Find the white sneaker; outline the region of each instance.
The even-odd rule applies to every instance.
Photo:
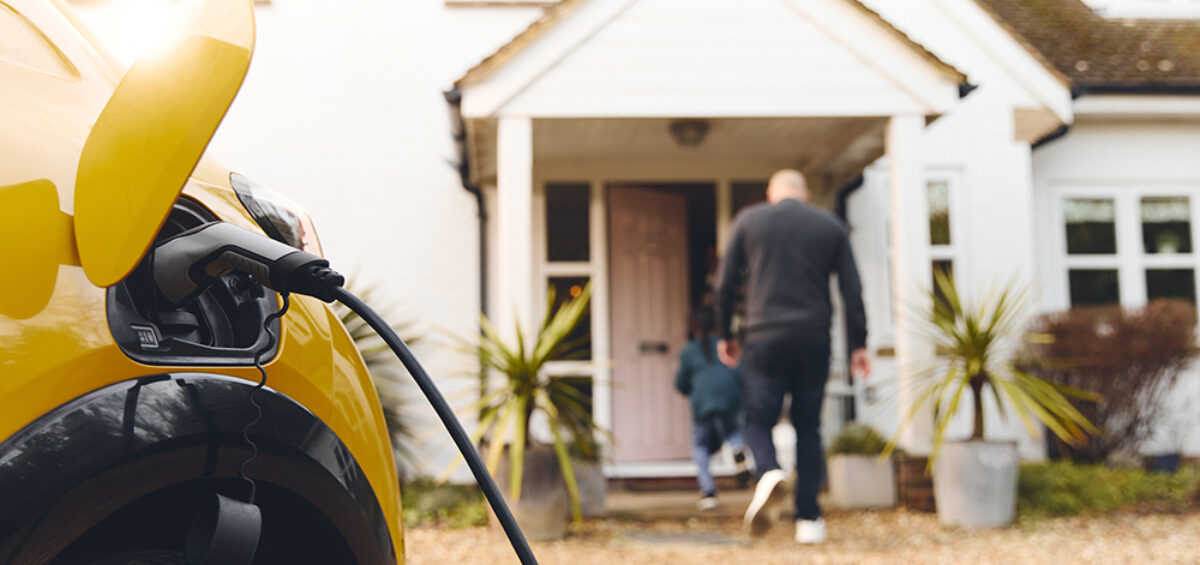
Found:
[[[778,503],[784,500],[788,489],[786,473],[778,469],[766,471],[758,481],[753,498],[745,514],[744,523],[752,536],[760,536],[770,529],[772,522],[777,519]]]
[[[712,496],[704,496],[697,503],[698,510],[706,512],[714,510],[719,506],[716,498]]]
[[[796,520],[795,541],[801,544],[816,544],[826,541],[826,527],[823,518],[819,518],[816,520]]]

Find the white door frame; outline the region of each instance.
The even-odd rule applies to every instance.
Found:
[[[757,166],[743,175],[712,175],[700,176],[666,166],[658,173],[625,174],[620,168],[572,163],[567,167],[536,166],[534,172],[532,230],[533,240],[536,319],[544,314],[548,278],[561,276],[588,277],[592,282],[591,324],[593,362],[554,362],[547,367],[553,374],[592,376],[593,416],[600,428],[611,430],[613,421],[612,382],[611,316],[609,282],[608,185],[613,184],[660,184],[701,183],[715,185],[717,244],[722,245],[732,219],[732,182],[766,177]],[[586,184],[590,186],[589,233],[589,260],[585,262],[549,262],[546,255],[546,185],[560,182]],[[613,464],[610,460],[603,466],[608,477],[669,477],[694,475],[697,469],[691,461]],[[712,472],[719,475],[734,473],[731,458],[719,458],[713,462]]]

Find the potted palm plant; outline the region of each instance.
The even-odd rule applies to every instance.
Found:
[[[880,457],[887,446],[887,440],[874,429],[866,424],[855,423],[846,426],[833,440],[828,450],[829,454],[827,465],[830,502],[832,506],[843,508],[885,508],[894,506],[896,501],[895,479],[891,459]]]
[[[545,317],[530,340],[518,323],[515,329],[515,342],[505,341],[485,315],[481,320],[482,335],[475,341],[459,339],[462,350],[501,378],[492,384],[476,406],[480,415],[475,442],[487,437],[486,462],[510,500],[517,518],[530,539],[554,539],[563,536],[568,506],[576,524],[583,518],[577,477],[570,451],[595,445],[593,439],[599,431],[590,413],[590,399],[565,379],[550,375],[546,370],[547,362],[570,359],[581,344],[570,337],[586,310],[590,295],[590,285],[556,309],[554,291],[550,288]],[[531,422],[537,412],[544,416],[552,439],[545,445],[531,438]]]
[[[1028,285],[999,285],[975,305],[963,304],[951,277],[937,271],[934,288],[927,292],[928,305],[921,309],[929,322],[925,336],[935,347],[936,360],[913,375],[915,399],[901,421],[901,432],[927,403],[933,405],[933,449],[930,457],[937,510],[941,523],[970,527],[996,527],[1010,524],[1015,514],[1018,459],[1015,441],[988,441],[985,431],[984,394],[991,393],[1003,418],[1014,411],[1032,436],[1039,436],[1038,421],[1066,443],[1082,443],[1097,429],[1071,404],[1068,397],[1094,400],[1094,394],[1043,380],[1018,368],[1012,360],[1023,339],[1031,290]],[[947,429],[961,408],[968,402],[973,408],[973,423],[968,438],[946,442]],[[899,430],[889,443],[886,454],[893,450],[901,434]]]

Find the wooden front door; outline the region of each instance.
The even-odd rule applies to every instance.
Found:
[[[686,460],[690,458],[691,415],[687,400],[674,390],[674,378],[681,349],[686,342],[688,311],[688,273],[687,208],[684,196],[668,192],[624,186],[613,186],[610,190],[610,276],[613,367],[612,371],[613,427],[616,442],[614,457],[617,463]]]

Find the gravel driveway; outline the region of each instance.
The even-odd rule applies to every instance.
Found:
[[[742,534],[737,520],[696,519],[652,522],[608,520],[587,522],[580,531],[562,541],[533,544],[541,564],[587,565],[592,564],[626,565],[711,563],[720,565],[806,563],[886,564],[901,563],[962,564],[988,563],[1086,564],[1200,563],[1200,514],[1054,519],[994,531],[976,532],[940,527],[933,515],[898,511],[845,512],[828,515],[830,541],[818,547],[801,547],[792,542],[790,524],[781,524],[761,539],[752,541]],[[418,528],[407,531],[406,545],[409,565],[496,564],[518,563],[498,527],[457,530]]]

